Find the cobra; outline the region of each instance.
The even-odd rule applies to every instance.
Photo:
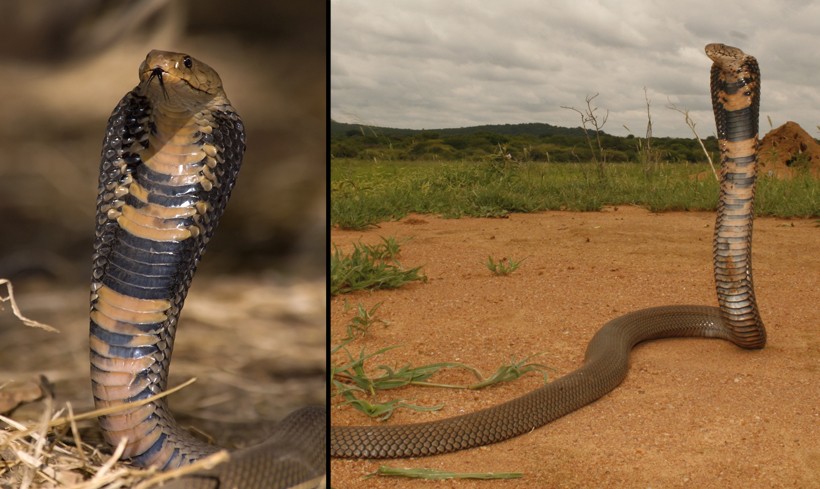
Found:
[[[110,116],[103,143],[98,189],[90,307],[90,358],[93,395],[98,408],[117,406],[165,391],[178,319],[197,265],[226,207],[246,149],[243,123],[226,96],[219,75],[209,66],[185,54],[151,50],[139,69],[140,83],[123,97]],[[273,436],[261,445],[231,454],[228,462],[205,474],[178,482],[174,487],[266,488],[287,487],[320,477],[325,471],[325,410],[321,406],[300,409],[281,422]],[[123,457],[140,466],[167,469],[183,466],[218,450],[191,435],[175,422],[164,398],[101,417],[100,422],[106,441],[114,446],[126,439]]]
[[[493,407],[456,417],[427,423],[391,426],[331,426],[331,456],[345,458],[393,458],[439,454],[498,442],[527,433],[598,399],[618,386],[627,375],[630,350],[639,342],[670,337],[696,337],[721,338],[747,349],[764,348],[766,332],[757,307],[752,279],[751,248],[753,209],[758,143],[758,119],[760,96],[760,76],[757,61],[739,49],[721,44],[708,44],[704,50],[713,63],[711,70],[711,93],[721,155],[720,191],[713,245],[714,274],[719,307],[690,305],[657,307],[632,312],[608,322],[594,336],[588,345],[583,365],[575,371],[523,396]]]

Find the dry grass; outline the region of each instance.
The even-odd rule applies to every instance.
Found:
[[[324,327],[324,281],[304,282],[265,278],[244,278],[198,283],[186,308],[182,330],[189,330],[189,336],[180,341],[171,382],[180,383],[178,373],[189,377],[192,372],[207,380],[174,395],[176,410],[214,421],[216,426],[249,424],[274,422],[296,407],[323,399]],[[75,414],[70,399],[83,403],[86,392],[73,392],[73,384],[87,385],[85,331],[80,339],[74,329],[85,328],[85,319],[71,322],[75,300],[68,294],[42,292],[19,298],[19,308],[8,281],[0,280],[9,292],[0,295],[0,305],[9,304],[17,327],[0,327],[0,343],[20,345],[27,339],[32,344],[5,350],[0,365],[0,488],[73,488],[155,488],[163,481],[215,465],[228,457],[225,450],[184,469],[166,472],[134,468],[118,460],[123,446],[111,451],[96,439],[95,418],[107,412],[87,409]],[[24,317],[20,307],[29,314],[56,318],[63,331]],[[214,433],[221,442],[246,436],[241,434]],[[226,361],[214,366],[213,353],[222,349]],[[32,327],[49,332],[50,347]],[[189,386],[194,378],[163,394],[168,395]],[[302,487],[316,487],[324,482],[316,480]],[[295,369],[296,381],[285,377]],[[279,401],[281,395],[290,399],[289,404]],[[63,358],[51,358],[58,349]],[[245,405],[259,411],[248,414]],[[63,372],[49,364],[63,365]],[[55,380],[57,389],[49,383]]]
[[[161,394],[144,400],[112,408],[96,410],[80,414],[74,414],[71,403],[66,402],[64,407],[57,408],[47,380],[43,376],[39,386],[39,396],[20,397],[10,381],[0,385],[0,397],[5,398],[7,410],[13,410],[18,404],[43,398],[43,411],[36,422],[20,422],[0,414],[0,423],[5,425],[0,433],[0,455],[4,463],[0,468],[0,482],[4,487],[35,488],[63,488],[88,489],[103,488],[112,489],[120,487],[147,489],[160,483],[200,470],[211,468],[227,459],[227,451],[221,451],[192,465],[172,471],[159,473],[155,470],[136,469],[118,461],[126,444],[121,443],[111,455],[103,454],[96,446],[83,442],[77,422],[143,405],[173,393],[193,383],[194,379]],[[6,279],[0,279],[0,284],[6,287],[5,295],[0,294],[0,303],[8,302],[14,315],[25,326],[39,328],[52,333],[60,333],[57,328],[26,318],[21,312],[15,300],[12,283]]]
[[[126,488],[147,489],[165,481],[175,479],[194,472],[211,468],[228,459],[227,451],[221,451],[194,464],[176,470],[165,472],[137,469],[118,460],[125,446],[124,441],[117,446],[111,455],[104,454],[95,446],[82,441],[77,422],[144,404],[173,393],[191,382],[139,402],[119,406],[113,409],[97,410],[75,415],[69,402],[63,408],[55,411],[52,396],[45,396],[44,409],[40,420],[34,423],[25,424],[1,415],[0,420],[7,428],[0,433],[0,453],[6,464],[0,468],[0,482],[23,489],[34,488],[114,489],[122,487]]]

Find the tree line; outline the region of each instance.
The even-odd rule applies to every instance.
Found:
[[[502,159],[524,162],[590,162],[594,157],[582,127],[568,128],[539,123],[490,125],[463,128],[428,130],[395,129],[343,123],[330,120],[330,153],[332,158],[343,158],[389,160],[410,160],[479,161]],[[646,162],[648,157],[669,162],[706,162],[706,157],[696,138],[654,137],[649,145],[646,138],[629,135],[622,137],[600,132],[600,142],[607,162]],[[718,150],[716,138],[712,135],[703,141],[714,160]],[[647,148],[651,148],[652,154],[647,155]]]

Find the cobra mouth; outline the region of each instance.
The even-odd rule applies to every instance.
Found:
[[[163,76],[165,73],[163,69],[159,67],[156,67],[152,69],[146,84],[150,84],[153,79],[157,79],[162,92],[166,101],[170,99],[164,83]]]
[[[183,77],[177,76],[169,72],[158,66],[157,66],[149,70],[146,70],[142,73],[150,73],[147,79],[144,83],[148,85],[155,79],[157,79],[165,100],[169,101],[170,99],[166,85],[166,78],[170,77],[170,81],[172,85],[181,82],[191,90],[195,92],[199,92],[206,95],[212,95],[206,90],[204,90],[195,86],[188,80]]]

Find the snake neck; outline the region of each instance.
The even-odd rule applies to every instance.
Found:
[[[751,255],[754,199],[758,152],[758,126],[760,95],[760,76],[756,60],[737,49],[721,45],[708,45],[706,51],[714,61],[711,77],[711,90],[721,156],[721,174],[720,195],[714,237],[714,271],[717,295],[722,317],[731,334],[731,341],[744,348],[761,348],[765,345],[766,335],[755,298],[752,274],[752,259]]]

